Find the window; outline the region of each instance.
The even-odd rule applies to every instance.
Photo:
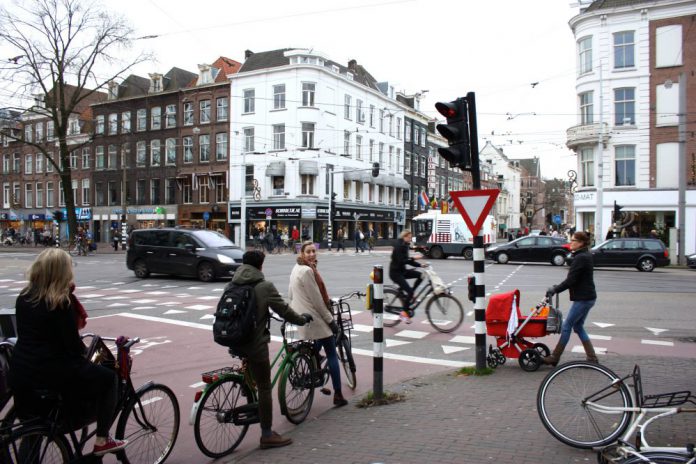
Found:
[[[144,131],[146,130],[147,118],[147,110],[145,109],[138,109],[136,113],[136,130],[139,131]]]
[[[199,183],[199,203],[209,203],[209,189],[208,178],[202,177]]]
[[[49,208],[54,206],[54,191],[53,182],[47,182],[46,185],[46,207],[50,207]]]
[[[104,151],[104,147],[102,146],[97,146],[95,149],[95,168],[98,169],[104,169],[105,167]]]
[[[355,187],[355,201],[362,202],[363,185],[362,182],[357,181]]]
[[[285,124],[279,124],[277,125],[273,125],[273,150],[281,150],[285,149]]]
[[[380,185],[378,185],[378,202],[380,203],[384,203],[384,186]]]
[[[121,113],[121,133],[130,133],[131,129],[131,121],[130,117],[131,115],[129,111],[126,111]]]
[[[388,148],[388,164],[387,162],[388,169],[390,169],[391,171],[393,164],[393,153],[394,147],[390,145]]]
[[[150,204],[157,204],[161,203],[160,192],[160,179],[156,178],[150,179]]]
[[[334,165],[326,163],[325,182],[325,195],[329,195],[332,186],[333,180]]]
[[[105,126],[105,116],[103,115],[98,115],[96,118],[95,129],[95,133],[99,135],[104,134]]]
[[[229,118],[229,108],[228,97],[221,97],[216,99],[216,115],[217,121],[227,121]]]
[[[227,202],[227,188],[224,176],[218,176],[215,180],[214,184],[215,190],[215,202],[218,203]]]
[[[388,135],[393,136],[393,116],[390,112],[390,114],[388,114]]]
[[[41,183],[36,183],[35,190],[36,197],[35,200],[35,205],[38,209],[43,207],[43,184]]]
[[[427,132],[425,127],[421,127],[420,129],[421,135],[420,140],[422,148],[423,147],[425,147],[427,143]]]
[[[117,167],[117,157],[118,153],[117,146],[115,145],[109,145],[108,148],[108,163],[107,167],[110,169],[116,169]]]
[[[44,169],[44,155],[41,153],[37,153],[36,156],[36,167],[35,172],[38,173],[42,173]]]
[[[185,204],[191,204],[193,200],[192,199],[192,192],[191,177],[187,177],[182,180],[182,202]]]
[[[349,157],[351,153],[351,132],[349,131],[344,131],[344,151],[343,155],[347,157]]]
[[[370,105],[369,110],[369,126],[373,128],[375,127],[375,120],[374,122],[375,114],[375,107],[374,105]]]
[[[315,103],[315,90],[316,84],[312,83],[304,82],[302,85],[302,106],[309,107],[314,107]]]
[[[362,137],[360,136],[356,136],[356,159],[358,160],[362,160]]]
[[[634,31],[623,31],[621,32],[614,33],[614,68],[617,69],[635,67],[634,56],[634,49],[635,45],[634,40]]]
[[[395,164],[395,168],[397,173],[401,172],[401,166],[400,162],[401,158],[401,149],[397,147],[396,149]]]
[[[302,123],[302,148],[314,148],[315,124],[313,123]]]
[[[46,165],[46,172],[49,173],[54,171],[53,157],[52,159],[53,154],[54,153],[50,152],[47,154]]]
[[[165,113],[165,124],[166,128],[172,128],[176,127],[176,104],[171,104],[166,106]]]
[[[161,144],[160,140],[153,140],[150,143],[151,166],[161,166]]]
[[[199,115],[199,120],[201,124],[206,124],[210,123],[211,119],[211,100],[201,100],[199,103],[200,114]]]
[[[579,97],[580,102],[581,124],[586,125],[593,123],[593,91],[589,91],[580,94]]]
[[[26,156],[25,154],[25,174],[32,174],[33,168],[33,157],[31,154],[27,154]]]
[[[593,149],[589,148],[581,149],[580,155],[581,169],[581,186],[594,186],[594,156]]]
[[[279,85],[273,85],[273,108],[277,110],[280,109],[285,109],[285,104],[286,92],[284,83]]]
[[[43,134],[43,130],[44,126],[42,122],[40,122],[35,125],[35,138],[36,142],[42,142],[44,137]],[[5,141],[6,143],[6,138]]]
[[[176,203],[176,195],[177,183],[175,178],[167,178],[165,181],[165,204],[172,204]]]
[[[191,136],[186,136],[182,138],[183,150],[183,163],[192,163],[193,159],[193,140]]]
[[[63,182],[59,180],[58,191],[59,199],[58,206],[60,207],[65,206],[65,196],[63,186]]]
[[[580,75],[588,73],[592,71],[592,36],[588,37],[584,37],[578,41],[578,55],[579,59],[578,66],[578,72]]]
[[[47,121],[46,126],[46,136],[48,141],[50,141],[54,139],[54,122],[52,121]]]
[[[411,140],[411,122],[409,121],[405,121],[405,142],[410,142]]]
[[[186,102],[183,106],[183,122],[184,126],[189,126],[194,124],[194,118],[193,103],[191,102]]]
[[[165,146],[166,154],[165,163],[168,165],[176,165],[176,139],[172,138],[165,139]]]
[[[360,124],[364,124],[365,120],[365,119],[362,106],[363,106],[363,104],[362,100],[358,99],[356,101],[356,121]]]
[[[227,159],[228,147],[228,133],[216,133],[216,161],[222,161]]]
[[[3,186],[3,208],[10,208],[11,206],[11,201],[10,184],[8,183],[4,183]]]
[[[635,88],[619,88],[614,90],[615,126],[627,125],[635,125]]]
[[[199,162],[210,162],[210,136],[207,134],[203,135],[199,135],[198,144],[199,142]]]
[[[414,125],[413,127],[414,139],[413,141],[415,145],[419,145],[421,144],[420,139],[420,129]]]
[[[368,151],[369,161],[372,162],[374,161],[374,144],[375,146],[374,140],[370,139],[368,145]]]
[[[85,205],[89,205],[90,203],[90,179],[88,178],[84,178],[86,179],[82,179],[82,204]]]
[[[145,141],[138,141],[136,144],[136,166],[145,166],[146,162],[146,148],[147,146]]]
[[[396,138],[399,140],[403,139],[402,138],[402,131],[401,127],[402,123],[402,119],[399,117],[397,117],[396,122]]]
[[[29,124],[24,127],[24,140],[27,142],[32,142],[32,136],[33,132],[32,129],[32,125]]]
[[[301,175],[301,194],[306,195],[314,195],[314,182],[315,176],[311,175]]]
[[[76,135],[80,134],[80,121],[76,118],[72,118],[68,120],[68,126],[67,135]]]
[[[683,38],[682,25],[678,24],[665,26],[656,28],[655,33],[655,67],[664,67],[679,66],[683,64]]]
[[[82,151],[82,169],[89,169],[90,167],[90,151],[89,147],[84,147]],[[38,169],[38,157],[37,159],[37,171]]]
[[[109,133],[110,135],[114,135],[118,133],[118,114],[116,113],[112,113],[108,115],[109,127]]]
[[[384,121],[385,113],[383,109],[380,109],[379,112],[379,131],[380,133],[384,133]]]
[[[421,177],[425,177],[426,176],[426,172],[427,162],[425,155],[421,155],[420,160],[420,175]]]
[[[10,155],[8,154],[4,154],[3,157],[3,173],[10,173],[11,169],[10,168]],[[37,160],[38,162],[38,157]],[[37,171],[38,173],[38,168]]]
[[[146,180],[142,179],[138,179],[136,183],[136,200],[137,204],[141,205],[146,203],[146,190],[147,186],[146,184]]]
[[[33,198],[33,184],[29,183],[25,185],[25,190],[24,203],[26,208],[32,208],[34,203]]]
[[[244,135],[244,151],[247,152],[253,152],[254,150],[254,129],[255,128],[251,127],[249,128],[245,128],[243,129]]]
[[[244,113],[253,113],[255,110],[255,89],[248,89],[243,91]]]
[[[378,157],[377,161],[379,162],[380,166],[384,166],[384,143],[380,142],[378,148]]]
[[[272,183],[273,195],[279,196],[284,195],[285,187],[285,185],[284,180],[285,180],[284,176],[273,176],[272,179]]]
[[[95,182],[95,205],[98,206],[104,206],[105,204],[103,187],[103,183],[99,182]]]
[[[626,145],[624,146],[615,146],[615,186],[635,186],[635,146],[631,145]]]
[[[344,118],[350,120],[351,118],[351,103],[352,97],[346,93],[344,103]]]
[[[122,169],[126,169],[129,165],[128,161],[130,157],[130,144],[128,143],[124,143],[121,147],[121,167]]]
[[[153,130],[157,130],[161,129],[162,116],[161,111],[161,107],[153,107],[151,110],[151,122],[150,129]]]
[[[246,165],[245,168],[245,196],[249,196],[253,195],[253,191],[254,187],[253,185],[254,177],[254,165]]]

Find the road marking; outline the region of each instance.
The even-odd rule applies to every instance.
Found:
[[[584,346],[580,345],[575,345],[572,349],[573,354],[574,353],[580,353],[585,354]],[[606,355],[607,353],[607,348],[599,347],[594,347],[596,354]]]
[[[88,294],[86,295],[81,295],[78,297],[83,298],[96,298],[104,296],[103,294]]]
[[[373,330],[373,326],[360,324],[354,324],[353,326],[353,330],[360,332],[370,332]]]
[[[157,306],[172,306],[180,304],[178,303],[180,302],[172,301],[165,301],[167,302],[156,303]]]
[[[197,297],[197,299],[206,300],[216,300],[220,298],[216,296],[203,296],[201,297]]]
[[[173,310],[169,310],[164,313],[163,314],[163,315],[167,315],[176,314],[186,313],[186,311],[178,310],[171,309]]]
[[[397,336],[409,338],[420,339],[425,337],[430,333],[426,332],[410,330],[403,330],[399,332],[394,335]]]
[[[108,307],[112,308],[115,307],[119,307],[128,306],[128,304],[122,303],[113,303],[107,306]]]
[[[141,304],[147,304],[152,303],[158,301],[155,299],[140,299],[136,300],[131,300],[132,303]]]
[[[140,306],[132,308],[134,310],[140,310],[151,309],[155,309],[155,307],[153,306]]]
[[[216,317],[212,314],[204,314],[200,319],[200,320],[213,319]]]
[[[588,334],[590,338],[590,339],[597,340],[611,340],[612,338],[611,336],[601,335]]]
[[[204,287],[191,286],[193,287],[189,287],[186,289],[194,290],[198,289],[202,289]]]
[[[450,343],[458,343],[475,344],[475,337],[473,336],[468,336],[458,335],[449,340]]]
[[[97,287],[93,286],[77,286],[76,289],[76,290],[93,289]]]
[[[102,298],[105,300],[116,300],[129,298],[127,296],[117,295],[115,296],[111,296]]]
[[[146,292],[146,294],[151,295],[164,295],[169,293],[170,292],[158,291],[153,291],[149,292]]]
[[[668,329],[653,328],[649,327],[645,327],[648,331],[652,332],[656,336],[663,332],[666,332]]]
[[[141,291],[142,290],[134,289],[120,289],[122,290],[118,290],[122,293],[136,293]]]
[[[391,339],[387,338],[386,340],[385,338],[386,346],[389,347],[393,347],[412,343],[413,342]]]
[[[198,305],[194,305],[186,307],[186,309],[199,310],[197,311],[203,310],[215,308],[213,307],[215,306],[196,304]]]
[[[665,346],[669,346],[673,347],[674,343],[670,341],[642,339],[640,344],[655,345]]]
[[[188,387],[190,388],[194,388],[194,389],[202,387],[206,385],[206,383],[201,381],[193,384]]]
[[[470,349],[469,347],[462,347],[445,345],[441,345],[442,348],[445,354],[450,354],[452,353]]]
[[[601,328],[605,328],[610,327],[616,325],[611,323],[594,322],[592,323]]]

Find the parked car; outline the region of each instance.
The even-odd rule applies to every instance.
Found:
[[[557,266],[562,266],[565,262],[565,257],[568,251],[562,246],[567,243],[565,238],[544,236],[527,236],[505,243],[505,242],[489,247],[486,251],[486,257],[502,264],[512,261],[533,262],[549,262]]]
[[[129,245],[127,253],[127,268],[133,271],[138,278],[147,278],[151,273],[198,277],[202,281],[209,282],[219,277],[230,277],[242,263],[243,251],[223,235],[215,231],[169,228],[145,229],[134,230],[129,236]]]
[[[696,254],[692,254],[692,255],[687,256],[687,266],[690,268],[696,268]]]
[[[595,267],[636,267],[639,271],[650,272],[656,267],[662,267],[670,264],[668,249],[662,241],[658,239],[644,238],[616,238],[605,241],[591,249]]]

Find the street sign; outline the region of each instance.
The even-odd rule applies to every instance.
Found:
[[[553,222],[560,225],[561,223],[561,216],[559,215],[554,215],[553,220]]]
[[[450,191],[449,194],[470,230],[473,236],[477,236],[500,191],[497,189],[489,189],[485,190]]]
[[[210,213],[206,211],[206,212],[203,213],[203,217],[204,221],[208,221],[210,218]]]

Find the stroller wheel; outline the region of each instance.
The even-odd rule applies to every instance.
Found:
[[[538,351],[534,349],[525,349],[520,355],[518,361],[520,366],[524,371],[531,372],[536,371],[540,367],[541,363],[541,357]]]
[[[502,354],[503,353],[499,351],[495,353],[496,360],[498,365],[504,365],[506,361],[507,358]]]
[[[496,368],[498,364],[496,358],[497,357],[493,354],[488,354],[486,360],[487,358],[487,363],[488,367],[492,368]]]
[[[536,343],[533,345],[533,349],[534,349],[538,352],[541,357],[546,357],[550,356],[550,350],[548,346],[542,343]]]

